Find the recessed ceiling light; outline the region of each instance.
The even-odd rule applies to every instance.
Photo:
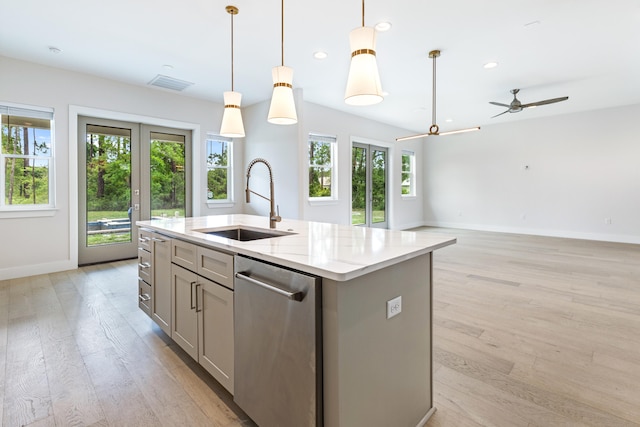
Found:
[[[534,27],[540,24],[541,22],[537,20],[524,24],[524,27],[529,28]]]
[[[322,60],[327,58],[328,56],[328,54],[326,52],[322,51],[318,51],[313,54],[313,55],[315,59],[317,59]]]
[[[483,65],[483,66],[485,69],[489,69],[496,68],[498,66],[498,62],[492,61],[493,62],[488,62]]]
[[[453,119],[449,118],[448,118],[444,121],[448,123],[454,122],[453,121]]]
[[[49,46],[48,48],[50,52],[54,54],[58,54],[62,52],[62,50],[58,48],[53,46]]]
[[[383,21],[385,22],[380,22],[375,25],[375,29],[379,32],[384,32],[390,30],[392,26],[393,25],[389,22]]]
[[[173,66],[169,64],[166,64],[162,66],[165,70],[172,70],[174,67]]]

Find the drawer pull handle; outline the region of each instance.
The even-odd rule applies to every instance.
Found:
[[[167,240],[157,238],[155,237],[154,236],[151,240],[155,242],[163,243]]]
[[[138,263],[139,268],[144,269],[149,268],[152,266],[147,262],[143,262],[145,263]]]
[[[149,295],[147,294],[140,294],[139,297],[140,301],[145,302],[149,301],[151,299]]]

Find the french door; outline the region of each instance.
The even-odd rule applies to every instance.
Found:
[[[387,186],[388,176],[387,170],[388,154],[387,148],[361,143],[352,143],[352,192],[351,221],[352,225],[360,225],[369,227],[388,228],[387,202],[388,196]]]
[[[78,133],[79,146],[78,161],[78,216],[79,220],[78,261],[80,265],[137,257],[137,232],[136,221],[154,218],[190,216],[191,199],[190,195],[191,131],[79,116]]]

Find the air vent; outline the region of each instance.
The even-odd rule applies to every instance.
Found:
[[[162,75],[158,75],[147,84],[163,88],[177,91],[181,91],[195,83],[180,80],[170,77]]]

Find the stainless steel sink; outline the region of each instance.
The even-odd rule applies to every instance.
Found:
[[[216,229],[208,229],[192,230],[197,232],[240,241],[250,241],[269,238],[279,237],[294,234],[290,232],[271,230],[264,230],[241,227],[232,227],[234,228]]]

